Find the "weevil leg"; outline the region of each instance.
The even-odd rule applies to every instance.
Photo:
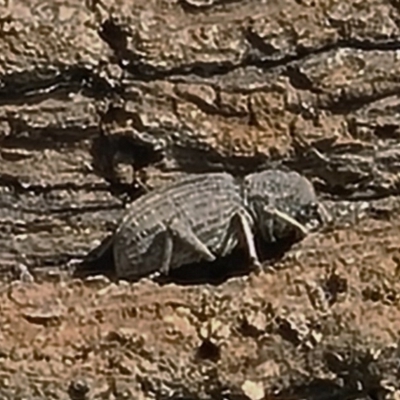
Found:
[[[251,267],[257,271],[261,270],[261,264],[258,257],[254,240],[254,236],[252,232],[248,217],[242,212],[238,211],[232,216],[228,230],[228,232],[221,247],[222,251],[224,254],[228,252],[229,242],[233,236],[241,235],[239,236],[248,254],[249,259],[251,264]]]
[[[240,212],[236,214],[242,233],[246,248],[248,253],[252,268],[257,271],[261,271],[261,264],[258,257],[255,244],[254,237],[249,221],[243,213]]]
[[[207,247],[194,233],[191,228],[183,223],[177,218],[173,218],[165,227],[163,256],[161,264],[160,271],[163,274],[168,275],[170,269],[172,257],[174,249],[174,244],[178,241],[183,242],[191,247],[193,251],[206,261],[212,262],[216,260],[216,258]]]
[[[164,243],[163,254],[161,264],[160,273],[167,276],[170,270],[170,266],[172,257],[173,247],[173,235],[169,228],[168,227],[165,231],[164,238]]]
[[[321,216],[322,222],[325,224],[330,224],[333,222],[333,218],[326,208],[322,203],[319,203],[318,205],[318,209]]]
[[[265,211],[277,217],[283,221],[291,225],[295,228],[296,228],[299,233],[304,237],[308,235],[308,229],[303,225],[293,218],[287,214],[278,210],[278,209],[271,207],[265,207]]]

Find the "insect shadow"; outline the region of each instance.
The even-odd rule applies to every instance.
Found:
[[[251,271],[248,257],[245,251],[237,247],[230,255],[220,258],[213,262],[202,262],[185,265],[177,269],[171,270],[168,275],[160,275],[152,279],[161,285],[172,283],[180,285],[197,285],[204,284],[219,285],[231,278],[248,275]],[[107,237],[94,249],[89,253],[83,262],[76,267],[73,276],[79,278],[84,278],[93,275],[104,275],[113,281],[117,281],[113,257],[112,240],[112,234]],[[283,257],[296,241],[295,237],[290,236],[273,243],[266,243],[256,239],[256,245],[261,262],[265,265],[272,265]],[[131,282],[138,281],[141,277],[130,280]]]

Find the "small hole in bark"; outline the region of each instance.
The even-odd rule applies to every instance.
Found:
[[[217,361],[219,360],[221,355],[220,352],[220,348],[209,340],[210,339],[205,339],[197,350],[197,358],[205,360]]]
[[[373,302],[377,302],[381,300],[382,298],[382,294],[378,288],[372,287],[368,287],[362,290],[363,301],[367,301],[369,300]]]
[[[336,273],[331,273],[323,285],[324,290],[328,293],[329,297],[329,304],[332,305],[337,302],[338,298],[339,295],[348,291],[348,284],[347,279],[342,277]]]
[[[285,340],[291,343],[295,346],[296,346],[300,345],[301,341],[299,339],[299,335],[297,331],[291,327],[287,321],[283,320],[281,320],[280,322],[279,320],[278,331],[279,335]]]
[[[68,389],[68,394],[71,400],[87,400],[90,389],[86,381],[82,379],[77,379],[70,382]]]

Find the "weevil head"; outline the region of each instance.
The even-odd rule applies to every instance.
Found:
[[[253,217],[256,228],[264,240],[269,242],[285,238],[294,234],[304,236],[306,233],[315,229],[325,222],[327,215],[323,207],[318,200],[312,183],[306,178],[295,172],[288,172],[277,170],[267,170],[262,172],[248,175],[245,179],[245,197],[249,210]]]

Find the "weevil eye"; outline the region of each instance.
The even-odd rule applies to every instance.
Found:
[[[307,223],[313,220],[318,220],[316,221],[321,222],[321,217],[319,208],[319,204],[317,202],[313,202],[308,204],[308,205],[303,207],[299,210],[298,217],[303,223]]]

